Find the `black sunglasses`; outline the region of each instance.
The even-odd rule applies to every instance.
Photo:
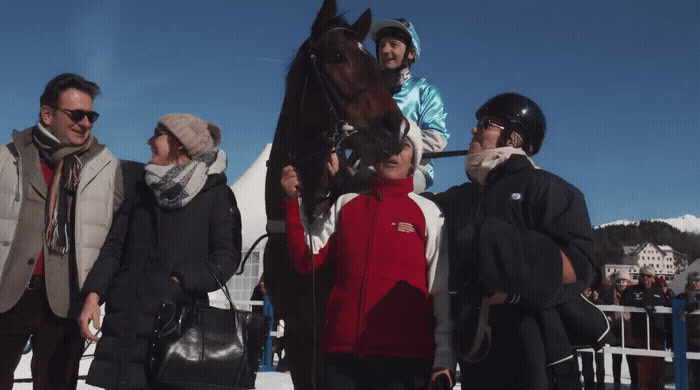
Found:
[[[501,130],[505,130],[505,127],[497,124],[495,123],[490,119],[486,117],[483,117],[478,120],[476,127],[479,129],[487,129],[487,128],[492,126]]]
[[[52,108],[60,110],[67,114],[72,121],[77,122],[81,121],[85,117],[87,116],[88,120],[91,124],[95,122],[99,118],[99,113],[93,111],[89,111],[78,109],[67,109],[55,106],[52,106]]]
[[[167,130],[160,128],[162,127],[157,127],[154,129],[154,133],[153,136],[149,138],[149,142],[162,135],[171,135],[171,133]]]

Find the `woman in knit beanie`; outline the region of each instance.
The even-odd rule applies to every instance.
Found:
[[[98,342],[86,383],[108,389],[154,388],[163,389],[168,387],[149,378],[147,355],[149,338],[162,300],[178,301],[188,299],[207,300],[207,293],[220,288],[212,273],[216,273],[221,282],[227,281],[238,266],[241,254],[241,222],[234,195],[225,180],[226,156],[217,146],[222,137],[219,127],[190,114],[168,114],[159,119],[153,135],[148,141],[152,152],[151,160],[144,168],[144,180],[136,183],[132,196],[127,197],[115,220],[102,250],[85,283],[83,292],[87,297],[79,319],[82,335],[91,340],[98,340],[88,327],[90,321],[100,328],[99,305],[104,301],[106,305],[102,335]]]

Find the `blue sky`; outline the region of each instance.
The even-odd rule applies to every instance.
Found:
[[[366,8],[372,8],[373,20],[402,17],[414,22],[423,45],[420,59],[413,67],[412,75],[426,77],[439,87],[448,110],[449,149],[466,149],[475,112],[486,99],[503,92],[518,92],[538,102],[547,117],[548,131],[544,146],[534,160],[540,166],[563,177],[584,191],[594,225],[620,219],[639,220],[700,214],[700,3],[696,0],[653,1],[641,0],[538,1],[340,0],[338,6],[352,23]],[[151,154],[145,143],[160,116],[173,112],[188,112],[219,124],[223,131],[222,147],[229,157],[228,180],[234,182],[272,139],[283,96],[287,66],[308,32],[322,1],[250,0],[202,1],[0,1],[0,142],[9,142],[11,130],[32,126],[38,117],[38,100],[47,81],[63,72],[76,72],[100,84],[103,94],[95,100],[95,108],[101,115],[94,128],[96,136],[119,157],[146,162]],[[438,160],[435,192],[466,181],[462,156]],[[367,40],[367,48],[374,53],[374,44]]]

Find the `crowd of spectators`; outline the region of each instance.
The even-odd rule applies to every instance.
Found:
[[[583,294],[595,305],[617,305],[643,308],[647,313],[620,311],[607,311],[610,330],[604,341],[608,346],[657,350],[670,350],[673,346],[671,315],[656,312],[656,307],[663,306],[670,307],[672,299],[681,299],[686,301],[685,313],[690,313],[699,308],[700,272],[690,272],[684,292],[676,296],[665,279],[656,277],[653,267],[645,266],[640,268],[639,283],[634,283],[628,271],[622,270],[610,277],[609,283],[604,283],[597,289],[588,288]],[[664,383],[663,368],[665,359],[658,357],[628,354],[612,353],[613,390],[619,390],[621,386],[621,369],[623,358],[626,359],[630,376],[630,389],[663,389]],[[596,353],[581,351],[580,356],[584,390],[605,389],[605,374],[604,355],[601,350]],[[686,315],[688,352],[700,352],[700,315]],[[700,381],[700,360],[688,359],[690,389],[697,389],[697,385]]]

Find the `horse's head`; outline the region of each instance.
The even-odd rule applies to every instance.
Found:
[[[334,147],[353,149],[365,163],[372,164],[401,150],[401,138],[407,129],[407,123],[391,94],[376,60],[364,47],[363,43],[371,24],[371,14],[368,8],[352,26],[337,14],[335,0],[325,0],[311,29],[311,35],[300,48],[289,70],[285,98],[279,120],[276,137],[281,157],[288,159],[288,163],[294,164],[300,173],[304,188],[302,195],[305,201],[318,197],[317,190],[324,174],[326,160]],[[343,128],[352,128],[351,132],[344,132]]]
[[[371,24],[371,13],[368,8],[351,27],[341,18],[337,16],[335,1],[325,1],[311,29],[311,35],[307,42],[306,52],[313,57],[311,67],[317,66],[321,74],[322,89],[326,89],[332,103],[327,104],[338,111],[338,117],[333,120],[344,120],[357,131],[348,138],[349,146],[358,153],[365,163],[372,164],[390,155],[398,153],[401,149],[400,139],[406,129],[406,123],[388,88],[378,63],[362,44],[366,37]]]

